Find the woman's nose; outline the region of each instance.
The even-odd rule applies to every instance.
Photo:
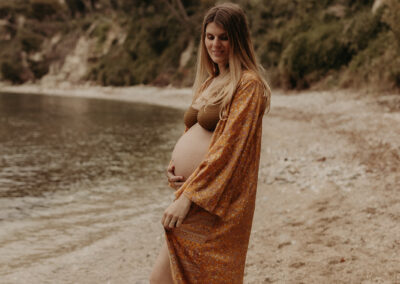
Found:
[[[213,44],[216,48],[217,47],[221,45],[221,41],[217,38],[215,38],[213,42]]]

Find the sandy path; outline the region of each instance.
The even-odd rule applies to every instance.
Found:
[[[295,95],[284,95],[277,92],[273,96],[271,113],[264,119],[263,143],[257,204],[246,269],[245,283],[400,283],[400,112],[391,112],[379,104],[374,96],[344,92],[306,92]],[[143,212],[140,218],[124,220],[123,229],[86,247],[40,263],[35,263],[13,270],[1,279],[3,283],[145,283],[162,241],[162,229],[158,219],[172,197],[168,191],[164,191],[150,212]],[[183,107],[190,101],[190,90],[180,90],[137,87],[122,89],[88,87],[70,90],[58,90],[58,95],[72,95],[138,101]],[[25,91],[35,91],[33,86],[25,87]],[[7,90],[24,91],[22,87]]]

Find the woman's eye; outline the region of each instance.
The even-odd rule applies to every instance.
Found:
[[[228,36],[224,35],[225,36],[220,36],[219,39],[223,41],[227,41],[228,40]],[[214,40],[215,37],[212,35],[207,35],[207,39],[210,40]]]

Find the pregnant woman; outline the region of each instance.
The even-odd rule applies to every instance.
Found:
[[[245,262],[254,212],[261,144],[262,117],[270,102],[270,89],[262,74],[262,68],[257,65],[245,15],[242,9],[236,4],[226,3],[211,8],[204,17],[192,103],[184,115],[186,130],[175,146],[168,172],[169,185],[175,189],[176,200],[165,210],[161,221],[165,229],[166,241],[157,259],[150,278],[150,283],[243,283]]]

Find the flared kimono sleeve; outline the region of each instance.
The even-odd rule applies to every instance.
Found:
[[[177,198],[182,194],[201,207],[213,214],[223,217],[229,208],[233,197],[241,193],[237,191],[242,189],[229,185],[234,176],[240,175],[247,176],[243,172],[243,168],[240,164],[248,164],[251,151],[256,137],[257,127],[260,127],[259,119],[262,119],[265,107],[264,85],[258,79],[252,79],[240,84],[234,96],[229,109],[228,117],[224,120],[220,120],[214,132],[208,152],[205,158],[198,167],[175,194]]]

